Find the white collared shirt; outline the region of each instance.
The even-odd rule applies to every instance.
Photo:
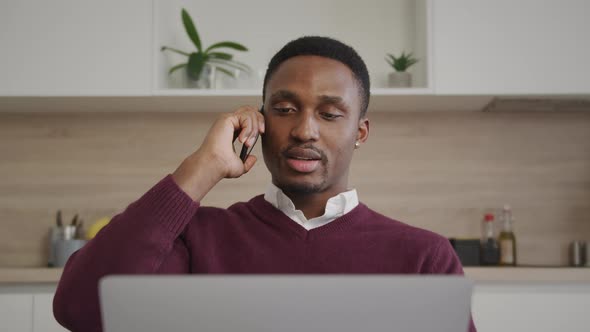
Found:
[[[277,187],[271,182],[264,196],[265,200],[275,207],[283,212],[287,216],[308,230],[325,225],[334,220],[349,212],[359,204],[357,192],[353,189],[339,194],[331,198],[327,201],[324,215],[317,217],[308,220],[301,210],[297,210],[290,198],[286,195]]]

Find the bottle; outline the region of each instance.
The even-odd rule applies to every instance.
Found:
[[[499,259],[499,249],[498,242],[495,237],[494,226],[494,215],[490,213],[485,214],[482,226],[481,253],[481,265],[498,265]]]
[[[505,205],[502,212],[502,229],[499,236],[500,258],[499,265],[508,266],[516,266],[516,241],[515,236],[513,232],[513,220],[511,208],[509,205]]]

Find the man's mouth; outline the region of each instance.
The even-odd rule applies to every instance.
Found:
[[[299,159],[289,158],[288,157],[287,162],[288,166],[292,169],[298,172],[303,173],[310,173],[314,171],[318,168],[320,164],[320,160]]]
[[[310,173],[315,171],[320,165],[322,159],[322,155],[318,152],[312,149],[308,149],[296,147],[289,149],[283,154],[286,158],[287,165],[293,170],[302,173]]]

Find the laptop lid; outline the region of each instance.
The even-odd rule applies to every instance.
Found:
[[[135,276],[107,276],[100,281],[100,298],[104,332],[204,331],[211,332],[301,332],[324,331],[351,332],[365,331],[444,332],[467,331],[470,314],[472,282],[462,276],[341,275],[217,275]]]

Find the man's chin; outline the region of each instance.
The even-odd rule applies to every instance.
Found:
[[[312,182],[310,181],[279,181],[276,185],[284,192],[299,194],[308,194],[319,193],[325,190],[325,181]]]

